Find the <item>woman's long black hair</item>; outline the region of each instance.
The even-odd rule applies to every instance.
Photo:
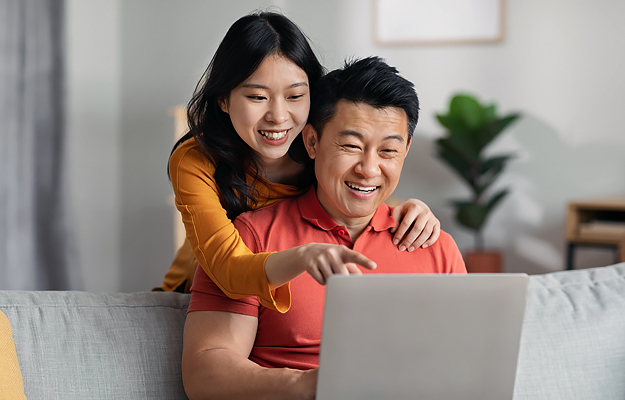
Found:
[[[232,90],[248,78],[259,66],[266,57],[272,54],[278,54],[289,59],[307,73],[311,95],[317,80],[324,74],[324,69],[315,55],[306,37],[296,25],[285,16],[274,12],[259,12],[242,17],[230,27],[198,84],[187,108],[189,132],[176,143],[172,152],[184,141],[194,138],[206,156],[215,166],[214,178],[220,191],[221,203],[230,218],[234,219],[237,215],[254,207],[258,193],[255,188],[246,182],[246,173],[255,173],[258,178],[258,167],[254,157],[254,152],[239,136],[233,126],[229,115],[220,109],[219,100],[227,98]],[[289,148],[289,156],[295,161],[310,165],[300,134]],[[304,188],[313,182],[314,176],[309,167],[299,185]]]

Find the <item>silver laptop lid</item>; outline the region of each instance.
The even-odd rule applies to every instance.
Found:
[[[467,275],[370,274],[361,276],[333,276],[327,285],[316,400],[377,399],[454,399],[499,400],[512,398],[528,280],[527,274],[471,274]]]

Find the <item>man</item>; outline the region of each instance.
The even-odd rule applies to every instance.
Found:
[[[309,155],[314,161],[317,186],[298,198],[288,200],[239,216],[234,223],[251,251],[279,251],[313,242],[328,243],[327,250],[341,244],[362,254],[377,264],[377,269],[365,273],[466,273],[462,258],[452,238],[442,231],[438,242],[428,248],[402,253],[392,243],[390,229],[395,224],[390,209],[384,202],[396,188],[418,118],[418,100],[412,84],[398,75],[397,70],[374,57],[347,64],[343,69],[335,70],[321,79],[312,102],[309,122],[302,134]],[[255,298],[230,300],[211,282],[201,268],[197,270],[185,329],[183,359],[183,380],[189,398],[259,398],[284,399],[314,398],[323,312],[325,287],[320,285],[332,272],[332,268],[322,266],[291,280],[292,307],[284,314],[262,307]],[[332,263],[332,250],[324,254],[328,265]]]

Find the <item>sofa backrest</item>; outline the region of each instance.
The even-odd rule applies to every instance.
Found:
[[[530,276],[525,319],[523,327],[514,396],[514,400],[550,400],[554,399],[617,400],[625,399],[625,263],[611,266]]]
[[[93,294],[82,292],[34,292],[0,291],[0,310],[6,314],[11,324],[26,395],[30,399],[186,399],[181,376],[182,335],[189,295],[171,293]],[[582,399],[587,400],[625,399],[625,263],[612,266],[583,270],[558,272],[530,277],[515,388],[514,400]]]
[[[81,399],[187,399],[182,386],[181,368],[182,336],[189,296],[175,293],[94,294],[83,292],[56,292],[0,291],[0,308],[7,316],[11,324],[27,399]]]

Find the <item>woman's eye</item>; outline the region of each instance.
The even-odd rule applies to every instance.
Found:
[[[249,98],[253,100],[262,101],[260,100],[265,100],[266,98],[266,97],[258,95],[249,95],[251,96],[246,96]]]
[[[294,100],[296,100],[304,97],[304,95],[302,94],[297,95],[289,96],[289,99]]]

